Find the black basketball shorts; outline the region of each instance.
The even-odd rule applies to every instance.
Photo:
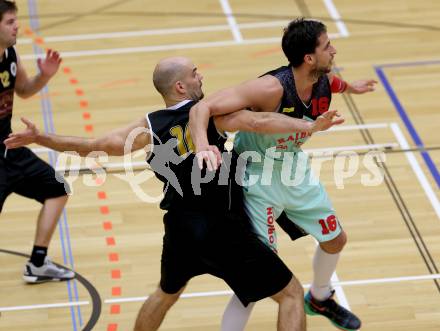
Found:
[[[69,193],[69,188],[63,177],[57,174],[51,166],[39,158],[29,149],[24,147],[10,150],[8,150],[5,158],[2,151],[0,158],[0,212],[6,199],[12,192],[38,201],[42,204],[47,199],[63,196]]]
[[[254,302],[277,293],[287,285],[292,277],[292,273],[276,254],[253,234],[246,220],[216,212],[210,212],[168,211],[164,216],[165,234],[163,240],[163,248],[161,264],[161,277],[160,286],[163,291],[170,294],[177,293],[192,277],[207,273],[223,279],[236,294],[244,305]]]

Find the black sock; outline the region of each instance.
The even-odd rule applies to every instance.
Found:
[[[47,255],[47,252],[48,248],[46,247],[38,246],[34,246],[32,252],[30,260],[36,267],[40,267],[44,264],[44,260]]]

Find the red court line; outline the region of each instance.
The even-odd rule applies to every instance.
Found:
[[[277,48],[271,48],[250,54],[250,57],[255,58],[261,57],[265,56],[270,55],[281,52],[281,48],[279,47],[275,47]]]
[[[107,88],[118,87],[124,85],[132,85],[136,84],[140,81],[139,77],[134,79],[118,80],[109,82],[101,85],[100,88]]]
[[[33,35],[33,31],[29,28],[27,26],[24,30],[24,34],[28,36],[32,36]]]
[[[120,279],[121,277],[121,270],[117,269],[113,269],[112,271],[111,269],[111,278],[114,279]]]
[[[79,107],[84,109],[89,107],[89,101],[82,98],[85,93],[83,89],[79,87],[75,87],[74,92],[79,98]],[[77,78],[72,76],[72,68],[65,66],[67,67],[62,67],[62,70],[68,77],[70,85],[77,85],[79,82]],[[119,314],[121,313],[121,307],[118,303],[110,306],[110,315]],[[115,252],[107,253],[109,262],[119,262],[119,254]],[[121,279],[121,269],[111,269],[111,279]],[[121,286],[112,286],[111,290],[113,296],[120,296],[122,291]],[[112,221],[104,221],[102,223],[104,231],[109,231],[113,229]],[[118,327],[118,323],[107,323],[107,331],[117,331]],[[107,246],[115,246],[115,239],[112,235],[106,238]],[[37,35],[34,39],[34,43],[43,47],[44,39]],[[106,215],[110,213],[109,207],[105,205],[99,208],[101,214]],[[99,200],[103,200],[107,199],[107,195],[103,190],[96,193]],[[84,111],[82,113],[82,117],[84,121],[90,120],[91,116],[90,112]],[[89,123],[84,125],[85,132],[93,132],[93,125]],[[24,33],[33,37],[34,32],[30,29],[26,28]],[[94,181],[99,185],[103,184],[104,180],[102,178],[98,178]]]
[[[76,85],[79,83],[78,79],[72,76],[72,68],[65,66],[67,67],[62,67],[62,70],[68,77],[70,85]],[[111,315],[120,314],[121,308],[119,304],[111,305],[110,312]],[[121,279],[121,270],[117,269],[111,269],[111,279]],[[109,262],[115,262],[119,261],[119,254],[115,252],[108,253]],[[113,296],[120,296],[122,291],[120,286],[113,286],[111,289]],[[104,231],[110,231],[113,227],[111,221],[105,221],[102,223]],[[85,99],[79,99],[79,107],[84,109],[89,107],[89,102]],[[107,331],[117,331],[118,327],[118,323],[109,323],[107,326]],[[100,207],[100,213],[104,215],[110,214],[109,207],[106,205]],[[37,35],[34,39],[34,43],[43,47],[44,39]],[[83,97],[85,93],[83,89],[78,87],[73,90],[78,97]],[[106,242],[108,246],[115,246],[115,238],[111,236],[106,238]],[[103,200],[107,199],[107,194],[103,191],[99,191],[97,194],[99,200]],[[83,120],[90,120],[91,116],[90,112],[83,111],[82,114]],[[86,132],[93,132],[93,124],[85,124],[84,128]],[[25,34],[32,37],[35,33],[30,28],[25,28]],[[103,184],[104,180],[101,178],[96,178],[95,182],[99,185]],[[42,96],[42,98],[49,97],[47,96]]]
[[[121,288],[122,287],[117,286],[119,287],[113,287],[112,290],[112,296],[121,296],[122,291]]]
[[[104,191],[100,191],[96,194],[98,195],[98,199],[102,200],[107,198],[106,193]]]
[[[47,51],[48,47],[44,47],[45,40],[40,36],[36,34],[34,38],[34,33],[31,28],[26,27],[24,30],[25,35],[29,36],[33,38],[33,42],[43,48]],[[120,305],[113,305],[111,308],[111,314],[120,314]],[[104,230],[108,230],[112,229],[112,223],[106,220],[103,224]],[[110,331],[117,331],[117,324],[113,323],[108,325],[107,330]],[[70,67],[61,67],[62,71],[66,74],[70,76],[72,71]],[[112,277],[120,278],[121,275],[119,270],[112,270]],[[84,96],[84,91],[80,88],[76,88],[75,92],[77,96]],[[80,107],[84,108],[88,107],[88,100],[80,100]],[[111,253],[109,256],[110,260],[118,260],[119,258],[118,254]],[[70,77],[69,82],[73,85],[78,84],[78,80],[74,77]],[[107,206],[103,206],[100,213],[107,214],[109,211]],[[83,112],[83,120],[90,119],[90,113]],[[93,130],[93,126],[89,124],[90,125],[85,125],[85,130],[89,132]],[[41,99],[44,99],[54,95],[56,95],[52,93],[51,95],[46,94],[41,96]],[[102,197],[102,191],[97,194]],[[100,178],[100,185],[104,181]],[[112,240],[109,240],[108,243],[112,243]],[[79,319],[81,314],[78,312]],[[113,239],[113,245],[115,240],[111,237],[109,237]],[[96,181],[98,184],[98,179]],[[112,287],[112,292],[114,289]],[[105,199],[105,192],[104,197]]]
[[[119,254],[117,253],[109,253],[108,257],[110,262],[115,262],[119,261]]]
[[[85,131],[91,133],[89,132],[93,132],[93,125],[89,124],[84,126]]]
[[[108,221],[104,221],[103,224],[103,226],[104,230],[109,231],[107,230],[112,230],[112,222]]]
[[[107,237],[106,240],[107,245],[110,246],[115,246],[115,238],[113,237]]]
[[[113,305],[111,305],[110,310],[110,314],[120,314],[121,308],[120,310],[120,306],[119,304],[115,305],[117,304]]]
[[[44,43],[44,39],[40,37],[36,37],[34,40],[35,43],[39,45],[42,45]]]

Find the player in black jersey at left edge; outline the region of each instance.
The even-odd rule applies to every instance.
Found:
[[[219,171],[215,173],[214,180],[200,185],[200,194],[195,194],[191,177],[192,169],[198,169],[188,129],[189,111],[192,105],[203,97],[202,86],[202,77],[189,59],[181,57],[163,59],[156,67],[153,77],[154,86],[162,94],[167,108],[154,112],[124,128],[117,129],[99,138],[70,137],[40,133],[33,123],[23,119],[28,128],[23,132],[11,134],[6,143],[10,149],[34,142],[59,151],[76,151],[84,156],[93,151],[103,151],[111,155],[119,155],[153,145],[148,161],[158,178],[164,183],[165,195],[160,207],[166,211],[164,218],[165,232],[163,243],[160,286],[146,301],[139,312],[135,327],[135,331],[157,330],[166,313],[179,297],[190,278],[201,274],[208,273],[223,279],[234,291],[244,305],[270,296],[280,304],[278,330],[305,330],[305,321],[302,287],[281,260],[250,231],[249,224],[243,216],[241,188],[235,181],[235,167],[230,165],[237,159],[234,153],[229,162],[229,178],[224,185],[218,185]],[[221,132],[240,130],[264,132],[268,133],[297,131],[310,132],[326,129],[340,122],[335,112],[330,112],[313,123],[273,113],[257,113],[244,110],[230,115],[211,120],[208,133],[210,143],[224,151],[225,138]],[[126,144],[127,139],[137,129],[141,134],[136,135],[128,150]]]
[[[24,68],[14,47],[18,33],[17,10],[16,4],[11,1],[0,0],[0,156],[0,211],[2,210],[5,200],[12,192],[38,201],[43,205],[38,217],[34,245],[30,259],[26,264],[23,277],[26,282],[33,283],[73,279],[74,275],[72,271],[61,268],[52,263],[47,256],[48,247],[60,215],[67,201],[67,194],[68,186],[61,179],[57,181],[54,169],[36,156],[33,152],[25,147],[8,151],[3,142],[11,132],[11,122],[13,107],[14,91],[19,97],[27,98],[35,94],[44,87],[59,68],[61,59],[58,53],[49,49],[44,60],[38,59],[39,74],[31,78],[28,77]]]

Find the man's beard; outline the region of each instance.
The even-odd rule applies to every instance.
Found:
[[[193,101],[197,101],[197,102],[203,99],[204,98],[204,94],[201,90],[199,95],[198,93],[196,94],[195,92],[191,97],[191,98]]]
[[[330,73],[331,71],[331,66],[329,67],[322,67],[313,69],[310,74],[313,78],[317,79],[321,77]]]

